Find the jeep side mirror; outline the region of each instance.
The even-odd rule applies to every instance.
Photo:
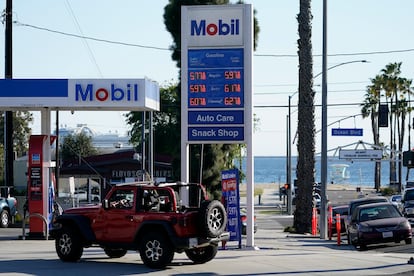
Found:
[[[104,199],[102,203],[102,205],[104,209],[104,210],[108,210],[109,208],[109,200],[108,199]]]

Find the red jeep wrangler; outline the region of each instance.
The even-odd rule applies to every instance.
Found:
[[[198,184],[170,183],[157,185],[137,183],[118,185],[113,187],[101,204],[69,209],[65,210],[62,215],[58,216],[51,234],[55,239],[55,245],[57,254],[62,261],[75,262],[81,258],[84,248],[99,245],[110,258],[118,258],[124,256],[128,250],[139,251],[142,261],[151,268],[165,268],[172,260],[175,252],[180,253],[185,252],[189,259],[198,264],[207,262],[213,259],[216,255],[219,243],[229,239],[229,233],[225,231],[227,220],[227,215],[224,207],[220,201],[208,200],[204,187]]]

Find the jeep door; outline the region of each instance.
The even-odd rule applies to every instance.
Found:
[[[101,216],[95,220],[94,225],[97,241],[121,243],[127,243],[133,241],[137,227],[136,223],[133,219],[136,211],[136,187],[126,187],[114,190],[109,200],[110,205],[109,209],[102,209]]]

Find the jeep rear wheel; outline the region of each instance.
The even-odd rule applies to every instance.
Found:
[[[10,220],[9,214],[7,210],[2,210],[0,214],[0,226],[3,228],[7,228],[9,226]]]
[[[186,250],[185,253],[190,260],[197,264],[200,264],[205,263],[212,260],[216,255],[218,250],[218,246],[210,245],[211,246]]]
[[[108,257],[113,258],[120,258],[126,255],[127,251],[128,250],[123,249],[119,249],[105,248],[104,251]]]
[[[165,268],[169,264],[170,264],[174,256],[174,250],[172,245],[168,239],[165,234],[158,232],[149,232],[144,235],[139,247],[139,251],[141,258],[145,265],[151,268]]]
[[[62,261],[67,262],[74,262],[78,261],[81,257],[83,252],[83,248],[80,241],[79,236],[75,231],[65,226],[61,231],[58,232],[55,241],[55,246],[57,254]]]
[[[201,224],[203,228],[204,234],[208,237],[216,237],[223,233],[225,229],[227,222],[227,215],[225,209],[223,205],[220,201],[214,200],[212,201],[206,201],[202,203],[201,210],[201,214],[200,218],[202,219]]]

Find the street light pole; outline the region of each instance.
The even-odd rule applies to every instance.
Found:
[[[322,146],[321,155],[321,198],[320,221],[320,239],[326,239],[327,235],[327,218],[326,214],[327,208],[327,25],[327,0],[323,0],[323,31],[322,54],[322,129],[321,148]]]
[[[287,184],[289,185],[290,189],[287,193],[287,210],[289,215],[292,215],[292,191],[294,191],[294,187],[292,187],[292,179],[291,174],[292,170],[291,159],[291,143],[292,145],[291,138],[291,101],[292,97],[298,92],[296,92],[291,95],[289,95],[288,102],[288,120],[287,125],[288,123],[287,140],[287,170],[286,174],[287,178]]]
[[[14,170],[13,163],[14,165],[13,142],[13,111],[5,111],[4,124],[4,140],[5,162],[5,181],[4,185],[9,186],[14,186]],[[7,0],[6,3],[5,19],[6,23],[5,28],[5,79],[12,79],[12,56],[12,37],[12,0]]]

